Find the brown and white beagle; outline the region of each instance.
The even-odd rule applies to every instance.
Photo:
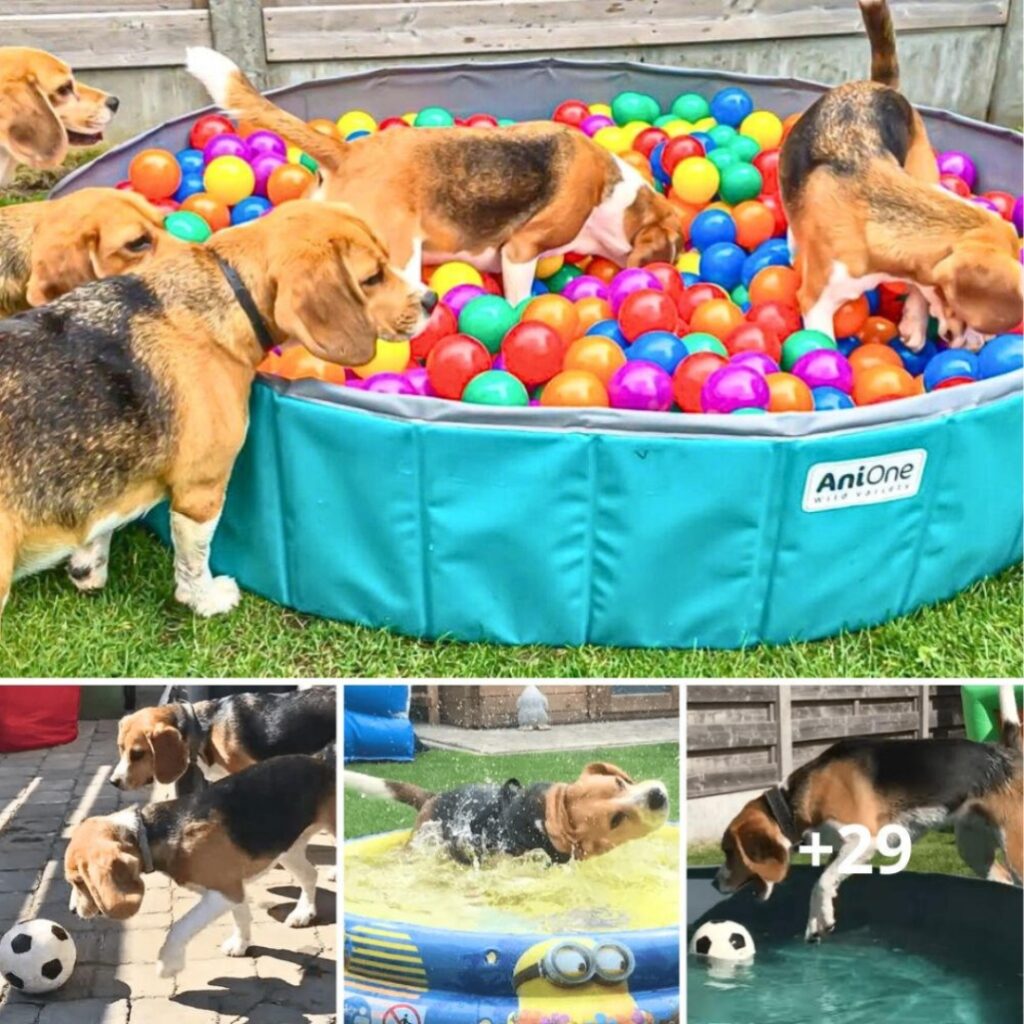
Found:
[[[42,50],[23,47],[0,47],[0,187],[8,182],[19,163],[38,169],[56,168],[64,161],[69,146],[89,146],[102,142],[104,131],[120,105],[117,97],[77,81],[69,64]]]
[[[202,929],[230,910],[236,929],[221,947],[226,956],[245,956],[250,942],[251,913],[245,901],[245,884],[280,862],[295,878],[301,889],[299,901],[284,922],[291,927],[305,927],[315,920],[316,869],[306,856],[306,846],[316,831],[336,832],[335,792],[335,754],[333,746],[319,756],[291,755],[269,759],[188,796],[85,820],[74,829],[64,859],[65,878],[71,887],[70,911],[85,919],[100,915],[122,921],[138,913],[145,894],[145,875],[157,871],[167,874],[179,885],[202,892],[201,900],[171,927],[159,954],[159,975],[171,977],[184,969],[186,944]]]
[[[1024,271],[1018,259],[1019,243],[1013,226],[998,215],[941,187],[936,160],[920,115],[898,91],[898,72],[893,25],[886,0],[859,0],[872,51],[872,80],[844,84],[823,95],[799,119],[781,146],[779,182],[801,284],[798,297],[805,326],[833,336],[833,315],[840,305],[887,281],[903,281],[911,286],[899,328],[907,347],[916,352],[925,344],[929,311],[939,320],[940,332],[951,345],[979,348],[988,336],[1012,329],[1024,316]]]
[[[121,190],[102,188],[86,188],[54,200],[13,205],[0,209],[0,318],[48,302],[87,282],[126,273],[137,269],[159,252],[168,236],[162,229],[163,215],[139,195]]]
[[[877,834],[886,824],[903,826],[912,841],[928,830],[951,825],[955,833],[958,850],[969,867],[982,878],[1020,884],[1024,876],[1024,850],[1021,730],[1011,687],[1001,693],[1003,728],[1000,744],[983,744],[955,738],[908,740],[853,738],[838,742],[790,775],[785,783],[748,802],[727,826],[721,844],[725,860],[715,879],[715,888],[727,894],[751,885],[759,899],[766,900],[788,873],[791,854],[806,834],[822,834],[838,852],[814,886],[805,937],[813,942],[835,928],[834,902],[841,882],[850,867],[868,863],[875,854]],[[872,840],[866,845],[855,835],[843,839],[837,830],[848,825],[863,825]],[[1005,864],[996,859],[1001,851]]]
[[[598,762],[585,765],[578,779],[571,783],[543,782],[524,787],[516,778],[497,784],[471,784],[436,794],[405,782],[383,779],[345,770],[344,786],[361,794],[405,803],[418,810],[414,831],[436,822],[452,857],[466,864],[495,852],[517,856],[535,849],[543,850],[555,863],[601,855],[628,841],[645,836],[665,823],[670,809],[665,784],[654,780],[635,783],[624,770],[613,764]]]
[[[632,168],[576,129],[549,122],[533,122],[492,129],[464,127],[381,131],[352,143],[324,136],[262,96],[228,58],[208,48],[189,48],[186,64],[220,106],[250,123],[273,130],[318,160],[320,181],[312,197],[351,203],[385,242],[410,281],[419,281],[423,259],[433,263],[462,258],[484,270],[502,271],[505,295],[514,305],[529,295],[539,257],[570,251],[604,256],[630,266],[677,257],[684,240],[677,210]]]
[[[296,200],[255,221],[221,233],[201,247],[165,238],[165,254],[133,273],[89,283],[51,303],[0,321],[0,612],[7,600],[13,579],[69,560],[70,576],[81,591],[104,586],[112,531],[169,496],[176,599],[203,617],[228,612],[240,599],[234,579],[211,575],[208,556],[233,465],[246,433],[249,389],[266,349],[295,338],[321,359],[356,365],[372,357],[378,338],[405,339],[421,330],[435,299],[420,285],[412,288],[390,265],[386,250],[363,222],[339,205]]]

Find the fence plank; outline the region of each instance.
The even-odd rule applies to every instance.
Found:
[[[687,728],[687,748],[689,752],[758,746],[776,746],[778,729],[775,720],[751,723],[690,723]]]
[[[696,774],[688,777],[686,790],[688,799],[749,789],[766,788],[780,780],[779,770],[776,765],[750,767],[750,766],[737,765],[728,769]]]
[[[4,15],[37,16],[63,14],[89,14],[119,12],[162,11],[200,9],[207,7],[207,0],[4,0]]]

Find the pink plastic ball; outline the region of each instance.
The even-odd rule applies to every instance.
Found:
[[[582,275],[570,281],[563,289],[561,295],[573,303],[582,299],[595,297],[608,300],[609,294],[609,286],[601,279],[591,275]]]
[[[949,150],[938,154],[937,161],[940,174],[952,174],[962,179],[972,191],[977,180],[977,171],[975,163],[969,155],[963,151]]]
[[[749,350],[738,353],[729,360],[729,366],[740,366],[752,369],[763,376],[773,373],[780,372],[779,364],[764,352]]]
[[[444,294],[444,303],[457,318],[460,314],[463,308],[468,302],[477,297],[486,294],[485,289],[478,285],[470,283],[464,283],[456,286]]]
[[[661,283],[655,275],[641,268],[628,268],[617,273],[610,283],[609,290],[609,299],[613,312],[617,314],[622,304],[629,295],[635,292],[646,289],[663,290]]]
[[[426,368],[423,366],[418,366],[405,372],[405,378],[416,395],[427,397],[431,397],[436,396],[436,393],[430,384]]]
[[[1018,235],[1024,235],[1024,196],[1017,196],[1013,207],[1012,216],[1012,221],[1017,231]]]
[[[247,161],[251,155],[247,142],[234,134],[221,134],[213,137],[203,148],[204,163],[208,164],[214,159],[224,156],[235,156]]]
[[[270,177],[276,169],[287,161],[276,153],[264,153],[257,156],[252,160],[250,165],[253,171],[255,180],[254,194],[266,197],[267,185]]]
[[[277,133],[267,130],[259,130],[248,135],[246,139],[250,152],[254,156],[266,154],[278,154],[283,160],[287,155],[287,147],[285,141]]]
[[[593,136],[597,131],[604,127],[613,126],[615,122],[608,116],[601,114],[592,114],[583,120],[579,126],[582,131],[589,136]]]
[[[371,376],[366,379],[366,391],[383,394],[411,395],[416,393],[415,389],[404,374],[389,372],[383,372]]]
[[[826,386],[836,388],[848,394],[853,390],[853,370],[847,358],[839,351],[827,349],[809,351],[794,362],[791,372],[802,380],[811,388]]]
[[[701,403],[703,411],[709,413],[730,413],[739,408],[766,408],[769,402],[770,394],[768,384],[762,375],[749,367],[728,365],[713,372],[706,380],[701,391]]]
[[[661,367],[651,362],[640,360],[632,360],[620,367],[609,380],[608,393],[611,406],[616,408],[649,411],[667,411],[672,402],[672,381],[670,375]]]

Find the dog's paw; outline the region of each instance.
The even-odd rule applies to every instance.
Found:
[[[245,938],[236,933],[232,935],[220,945],[220,949],[226,956],[233,957],[244,957],[248,951],[249,943]]]
[[[185,963],[184,950],[177,948],[170,948],[165,944],[158,956],[158,975],[162,978],[173,978],[184,969]]]
[[[835,930],[835,922],[834,915],[830,908],[823,908],[810,913],[805,932],[805,941],[810,942],[820,942],[824,936]]]
[[[292,928],[297,928],[309,926],[314,922],[316,915],[316,909],[302,897],[286,918],[284,922],[285,925]]]
[[[234,579],[228,576],[220,576],[212,579],[203,587],[179,587],[175,594],[176,599],[190,608],[200,617],[211,617],[229,612],[237,606],[240,600],[240,591]]]
[[[105,586],[108,580],[109,566],[106,558],[89,558],[80,556],[76,551],[71,557],[68,563],[68,575],[72,583],[80,593],[96,593]]]

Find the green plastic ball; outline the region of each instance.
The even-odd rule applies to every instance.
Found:
[[[738,158],[734,152],[729,148],[717,148],[710,151],[707,155],[707,159],[721,172],[738,162]]]
[[[695,122],[710,115],[710,107],[708,101],[699,94],[690,92],[679,95],[672,104],[671,112],[678,118],[691,122]]]
[[[458,320],[459,331],[480,341],[493,354],[498,352],[504,336],[516,323],[518,318],[512,306],[501,296],[486,294],[472,299],[462,308]]]
[[[752,164],[746,162],[738,161],[726,167],[721,173],[720,196],[727,202],[732,205],[755,198],[761,193],[763,182],[760,171]]]
[[[742,407],[732,410],[731,415],[743,415],[766,414],[767,410],[757,407]]]
[[[810,352],[823,349],[838,349],[837,343],[825,333],[811,329],[802,329],[792,333],[783,343],[782,350],[781,368],[788,372],[802,356]]]
[[[529,404],[529,398],[526,388],[520,380],[508,372],[499,370],[483,371],[469,381],[463,393],[462,400],[474,404],[502,406],[525,406]]]
[[[736,129],[729,125],[723,124],[717,124],[708,131],[708,135],[715,144],[716,147],[728,146],[737,135]]]
[[[304,167],[312,173],[316,174],[318,170],[318,164],[316,160],[306,153],[302,153],[299,161],[300,165]]]
[[[653,123],[655,127],[663,127],[667,124],[681,119],[675,114],[670,112],[662,115],[655,119]]]
[[[514,119],[510,118],[498,118],[498,125],[501,127],[507,127],[515,124],[518,122]]]
[[[620,93],[611,101],[612,119],[620,126],[633,121],[653,122],[661,113],[660,105],[652,96],[634,91],[625,91]]]
[[[186,242],[199,243],[205,242],[212,234],[210,226],[204,218],[194,212],[177,210],[168,214],[164,221],[164,229],[173,236]]]
[[[682,339],[688,356],[698,352],[713,352],[727,358],[729,354],[722,341],[710,333],[702,332],[695,332],[684,335]]]
[[[519,322],[522,318],[526,308],[536,296],[530,295],[525,298],[513,308],[516,318],[516,322]]]
[[[544,280],[544,282],[551,292],[561,293],[568,284],[576,278],[583,275],[583,271],[578,267],[571,264],[564,264],[557,272]]]
[[[444,107],[425,107],[417,113],[413,123],[415,127],[447,127],[455,125],[455,117]]]
[[[730,293],[730,297],[734,304],[741,306],[745,303],[749,302],[749,295],[747,287],[742,284],[738,284]]]
[[[740,161],[749,162],[760,152],[761,148],[758,142],[749,136],[737,134],[727,145],[728,149],[736,155]]]

